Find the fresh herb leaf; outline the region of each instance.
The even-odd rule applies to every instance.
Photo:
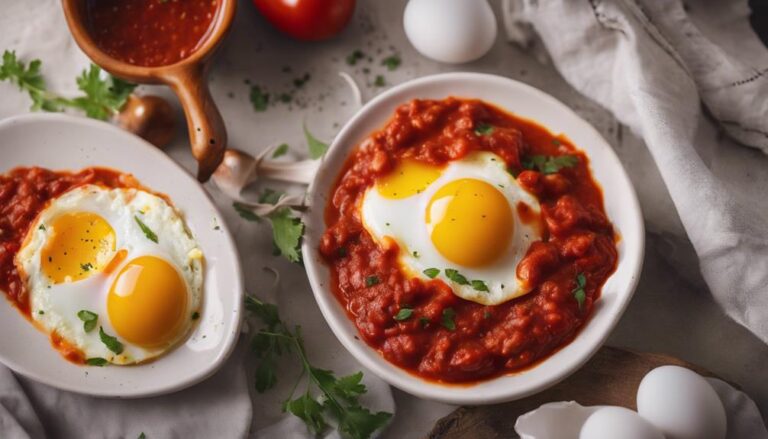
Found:
[[[276,158],[280,157],[284,155],[288,152],[289,146],[287,143],[283,143],[276,148],[272,154],[272,158]]]
[[[146,436],[144,432],[141,432],[137,439],[146,439]],[[165,3],[169,0],[160,0],[161,3]]]
[[[104,120],[119,112],[135,89],[136,85],[119,79],[109,75],[102,79],[102,69],[95,64],[91,64],[89,69],[83,71],[76,81],[79,89],[85,94],[72,100],[70,106],[78,108],[84,111],[88,117]]]
[[[80,264],[81,270],[85,272],[91,271],[89,270],[93,268],[94,268],[92,264],[92,263],[89,262],[85,264]]]
[[[250,90],[249,98],[252,104],[254,111],[259,112],[265,112],[268,108],[270,95],[268,93],[262,90],[260,86],[256,85],[251,85]]]
[[[571,291],[574,297],[578,304],[580,311],[583,307],[584,303],[586,299],[586,293],[585,289],[586,283],[586,276],[582,273],[578,273],[575,280],[576,282],[576,287]]]
[[[329,145],[319,140],[311,134],[305,124],[303,129],[307,143],[310,157],[313,159],[318,159],[322,157],[326,152],[329,146]]]
[[[479,123],[475,129],[474,131],[476,135],[481,136],[489,135],[489,134],[493,133],[494,129],[494,126],[486,123]]]
[[[373,85],[377,87],[382,87],[386,86],[386,81],[383,75],[377,75],[375,78],[374,83]]]
[[[440,274],[440,269],[434,268],[429,268],[424,270],[423,271],[424,274],[431,279],[433,279]]]
[[[300,250],[301,242],[304,231],[304,225],[300,218],[294,217],[291,209],[286,206],[270,214],[268,217],[271,223],[273,231],[273,240],[276,247],[282,255],[292,262],[298,263],[301,262],[301,254]]]
[[[413,314],[413,309],[406,307],[402,307],[394,317],[395,320],[400,321],[404,321],[409,319]]]
[[[119,355],[123,352],[124,348],[123,344],[114,337],[109,335],[104,332],[103,327],[99,327],[99,335],[100,339],[105,345],[108,349],[114,353]]]
[[[537,170],[544,174],[552,174],[557,172],[561,169],[567,167],[572,167],[579,163],[578,157],[573,155],[547,156],[545,155],[532,155],[523,158],[521,163],[524,169],[533,170]]]
[[[199,312],[195,311],[196,312],[193,312],[191,316],[191,320],[197,320],[201,317],[200,316]]]
[[[354,439],[364,439],[369,438],[386,424],[392,415],[385,412],[373,413],[361,405],[359,398],[368,391],[362,383],[363,374],[360,372],[339,378],[331,371],[314,367],[307,356],[300,327],[296,327],[292,330],[281,320],[276,306],[259,300],[251,296],[246,296],[246,308],[260,318],[265,325],[253,338],[252,346],[259,363],[256,376],[256,390],[262,392],[272,388],[277,381],[277,359],[285,353],[293,353],[302,364],[302,373],[299,379],[304,376],[308,377],[306,391],[294,399],[293,390],[284,404],[284,410],[293,414],[302,420],[313,434],[320,435],[329,429],[331,418],[335,420],[342,437]],[[320,397],[313,397],[313,387],[320,393]],[[299,383],[298,379],[294,389]]]
[[[419,252],[417,251],[413,251],[412,253],[415,258],[419,258],[420,256]]]
[[[90,332],[94,329],[96,325],[98,320],[98,316],[97,314],[87,310],[81,310],[76,314],[80,320],[84,322],[84,328],[85,332]]]
[[[471,285],[475,290],[483,292],[489,292],[488,286],[487,285],[484,281],[480,280],[471,280]]]
[[[382,60],[381,65],[386,66],[389,71],[393,71],[397,69],[400,65],[401,64],[401,60],[399,56],[395,55],[392,55]]]
[[[454,331],[456,328],[454,319],[455,317],[455,312],[451,307],[443,309],[441,322],[442,326],[450,331]]]
[[[445,269],[444,271],[447,278],[456,283],[460,285],[469,285],[469,282],[466,277],[461,274],[455,269]]]
[[[255,222],[259,222],[262,220],[244,204],[238,202],[234,202],[233,207],[240,217],[246,220]]]
[[[156,243],[158,243],[158,236],[145,224],[137,217],[139,216],[134,216],[134,218],[136,222],[146,237],[148,239]]]
[[[102,367],[108,364],[108,362],[106,359],[98,357],[92,357],[94,358],[90,358],[86,359],[86,364],[88,365]]]
[[[380,281],[379,277],[375,275],[372,275],[367,277],[365,281],[366,287],[370,287],[376,285],[380,283]]]
[[[348,65],[353,66],[357,64],[357,62],[365,57],[365,54],[360,50],[354,50],[353,52],[346,57],[346,62]]]
[[[284,193],[279,191],[276,191],[270,188],[265,188],[259,196],[258,201],[259,203],[270,204],[277,204]]]
[[[44,231],[46,230],[46,228],[44,224],[41,224],[38,228],[39,230]]]
[[[3,54],[2,61],[0,65],[0,81],[8,81],[15,85],[21,90],[27,92],[32,101],[31,111],[41,110],[48,111],[61,111],[62,107],[66,104],[66,100],[48,91],[47,91],[45,82],[40,71],[41,61],[38,59],[31,61],[28,66],[22,61],[18,60],[15,52],[6,50]]]

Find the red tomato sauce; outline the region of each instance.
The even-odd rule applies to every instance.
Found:
[[[75,173],[69,172],[60,172],[35,167],[31,168],[16,168],[5,174],[0,176],[0,288],[9,300],[25,317],[30,318],[30,308],[28,291],[17,270],[14,259],[24,241],[29,228],[35,221],[38,215],[48,204],[51,200],[72,189],[87,184],[95,184],[110,188],[141,188],[139,184],[131,175],[104,168],[87,168]],[[52,344],[70,361],[81,363],[85,360],[76,348],[67,346],[66,342],[55,334],[51,334]]]
[[[618,257],[614,231],[605,213],[601,190],[590,174],[588,157],[562,136],[557,137],[538,124],[517,117],[481,101],[450,98],[437,101],[417,99],[398,108],[390,121],[379,131],[369,136],[349,157],[333,189],[325,214],[327,227],[319,249],[330,268],[334,292],[357,327],[362,338],[389,361],[417,375],[431,380],[454,383],[473,382],[531,367],[573,340],[590,316],[603,284],[615,269]],[[398,244],[376,242],[361,224],[360,209],[364,193],[405,157],[440,166],[478,150],[493,152],[502,158],[520,185],[539,200],[542,212],[540,219],[529,218],[536,213],[516,209],[523,221],[541,221],[542,239],[533,243],[517,267],[508,268],[534,287],[529,294],[497,305],[485,306],[456,296],[448,285],[439,279],[430,281],[407,277],[398,260]],[[571,165],[554,172],[530,168],[533,157],[540,156],[571,156]],[[399,321],[394,318],[403,307],[413,309],[411,317]],[[576,294],[578,280],[584,281],[583,294]],[[444,324],[445,316],[453,314],[454,325]],[[374,285],[365,281],[373,275],[380,281]],[[482,128],[492,126],[490,134]]]
[[[210,32],[222,0],[87,0],[86,5],[87,25],[91,35],[99,48],[112,57],[127,63],[140,66],[162,66],[174,64],[188,57],[200,47]]]

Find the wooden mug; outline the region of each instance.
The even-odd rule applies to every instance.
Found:
[[[222,0],[211,28],[197,49],[187,57],[173,64],[147,67],[130,64],[116,59],[102,51],[96,44],[87,27],[86,0],[62,0],[65,16],[72,35],[79,46],[93,62],[115,76],[137,83],[169,85],[178,97],[186,115],[192,153],[198,163],[197,180],[204,182],[208,180],[223,159],[227,141],[225,124],[208,88],[206,76],[211,56],[221,42],[231,26],[236,8],[237,0]]]

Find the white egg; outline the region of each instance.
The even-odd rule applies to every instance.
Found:
[[[535,197],[520,187],[514,177],[507,171],[501,158],[489,152],[474,152],[460,160],[449,162],[443,169],[404,160],[389,176],[379,180],[376,185],[367,191],[362,202],[361,213],[364,226],[377,242],[386,248],[389,240],[396,242],[400,250],[399,261],[408,275],[426,280],[433,278],[446,282],[457,296],[482,304],[495,305],[525,294],[531,290],[528,284],[517,277],[516,268],[532,243],[541,238],[540,205]]]
[[[486,0],[410,0],[405,8],[404,17],[404,30],[411,44],[424,56],[445,63],[465,63],[479,58],[489,51],[496,39],[497,25],[493,11]]]
[[[638,413],[659,428],[667,439],[724,439],[727,431],[726,414],[722,403],[714,389],[703,377],[688,369],[676,366],[662,366],[651,371],[643,378],[638,389],[637,400]]]
[[[202,299],[202,253],[177,211],[162,198],[144,191],[133,189],[109,189],[93,185],[86,185],[72,190],[53,200],[38,216],[16,257],[16,264],[27,285],[30,296],[30,312],[33,320],[56,340],[61,339],[88,358],[102,358],[113,364],[128,364],[140,362],[157,356],[168,350],[188,332]],[[103,339],[101,331],[107,336],[114,337],[124,346],[121,353],[114,352]],[[81,310],[97,316],[90,331],[85,326]]]
[[[586,421],[583,425],[579,434],[579,439],[665,439],[661,432],[653,425],[633,411],[622,407],[604,407],[594,412]]]

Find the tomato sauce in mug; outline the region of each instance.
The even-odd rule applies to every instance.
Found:
[[[415,100],[399,107],[390,121],[380,130],[371,134],[351,153],[329,197],[325,213],[327,227],[318,249],[331,269],[331,287],[363,339],[389,361],[421,377],[440,382],[473,382],[531,367],[573,340],[592,314],[603,284],[615,269],[618,257],[614,230],[604,211],[602,192],[590,173],[588,157],[561,136],[556,136],[534,122],[517,117],[479,100],[449,98],[441,100]],[[381,245],[363,226],[359,210],[366,191],[391,172],[404,157],[437,166],[461,159],[473,151],[489,151],[502,158],[519,185],[540,201],[544,231],[541,239],[532,243],[518,265],[508,269],[534,288],[526,295],[495,305],[484,305],[458,297],[442,279],[426,280],[406,275],[400,263],[398,244]],[[569,166],[554,169],[540,160],[559,157]],[[518,206],[517,212],[523,221],[531,213]],[[378,282],[367,282],[373,276]]]
[[[217,13],[223,0],[86,0],[87,26],[97,46],[109,56],[127,63],[139,66],[162,66],[174,64],[190,56],[203,44],[212,28]]]

